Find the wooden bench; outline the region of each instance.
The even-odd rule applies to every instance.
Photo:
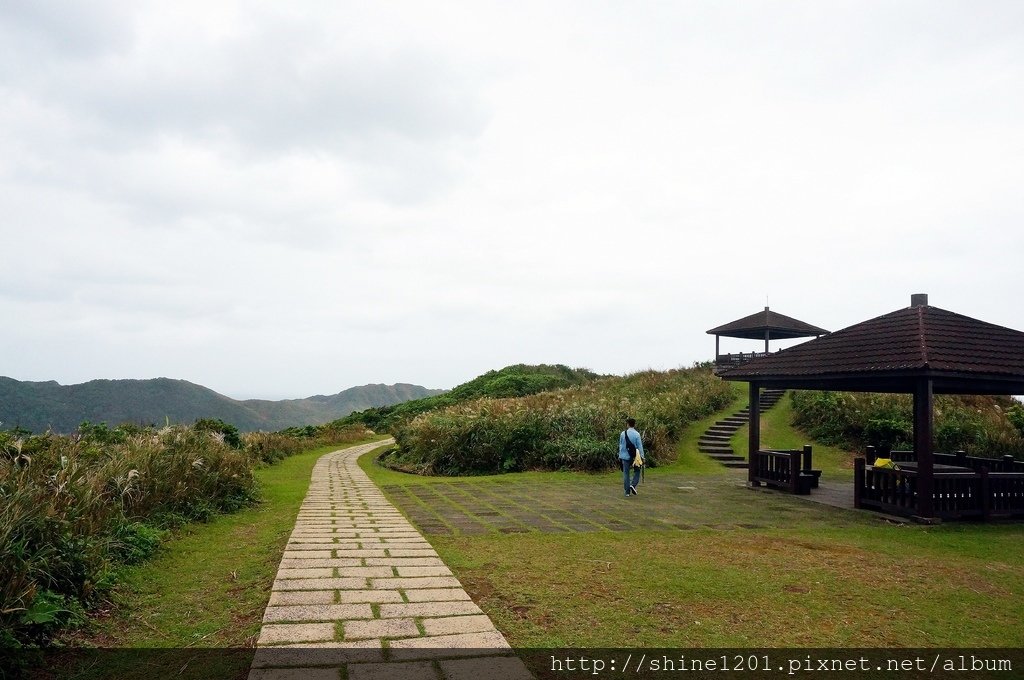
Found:
[[[755,483],[759,483],[800,495],[806,495],[819,485],[821,471],[813,469],[811,446],[806,444],[802,449],[783,450],[773,449],[761,449],[756,454],[756,459],[751,481]]]

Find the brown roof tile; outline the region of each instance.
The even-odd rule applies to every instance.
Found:
[[[951,373],[1024,379],[1024,333],[927,305],[902,309],[849,327],[723,372],[721,377],[732,380],[790,377],[806,377],[864,373]]]
[[[767,330],[771,339],[781,339],[805,337],[827,334],[827,330],[770,310],[767,306],[764,310],[718,327],[708,330],[707,334],[753,339],[763,339]]]

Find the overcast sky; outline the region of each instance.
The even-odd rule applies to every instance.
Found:
[[[0,313],[0,376],[71,384],[98,378],[183,378],[237,398],[294,398],[380,381],[446,388],[512,363],[564,363],[610,374],[684,366],[713,356],[715,340],[704,331],[765,307],[832,330],[907,306],[912,293],[925,291],[936,306],[1024,331],[1021,277],[1024,243],[1024,2],[718,2],[252,2],[190,2],[6,0],[0,4]],[[734,340],[722,350],[757,350],[758,342]]]

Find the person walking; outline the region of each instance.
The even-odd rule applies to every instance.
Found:
[[[624,493],[626,497],[637,494],[636,486],[639,482],[644,458],[644,454],[641,436],[635,428],[636,422],[632,417],[626,420],[627,428],[620,434],[619,443],[619,458],[623,473]],[[639,457],[639,465],[635,465],[637,457]],[[632,481],[629,475],[632,469]]]

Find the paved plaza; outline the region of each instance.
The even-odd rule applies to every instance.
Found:
[[[357,466],[357,457],[388,442],[376,442],[329,453],[319,460],[278,571],[257,644],[250,680],[339,680],[372,680],[387,678],[415,680],[453,680],[494,676],[525,679],[531,677],[487,615],[476,605],[430,545]]]

